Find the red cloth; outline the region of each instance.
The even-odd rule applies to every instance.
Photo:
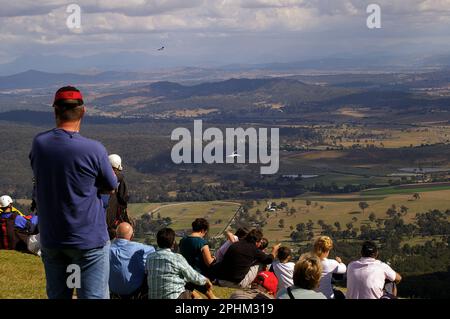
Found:
[[[255,279],[255,281],[262,285],[265,288],[272,294],[274,295],[277,293],[278,281],[278,280],[274,273],[269,271],[263,271],[259,273]]]
[[[10,218],[0,218],[0,249],[11,250],[15,249],[16,243],[17,243],[17,239],[15,235],[14,224],[14,220],[16,216],[15,214],[12,214]]]

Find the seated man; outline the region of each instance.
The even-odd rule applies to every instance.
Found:
[[[0,210],[1,208],[0,217],[0,249],[9,250],[14,250],[19,240],[15,233],[15,221],[16,215],[11,213],[7,211],[8,207],[3,207],[6,202],[2,201],[3,197],[0,200]]]
[[[320,259],[315,255],[311,253],[308,253],[301,256],[295,266],[293,276],[294,285],[293,286],[281,289],[277,294],[277,299],[326,299],[326,297],[323,293],[315,291],[319,286],[322,273],[322,268]]]
[[[232,244],[228,249],[223,258],[222,262],[213,265],[213,273],[219,280],[219,284],[223,286],[247,288],[253,281],[258,273],[259,267],[261,265],[267,265],[272,263],[280,246],[280,244],[274,246],[272,250],[271,254],[264,253],[260,248],[263,235],[261,231],[257,230],[252,230],[246,235],[244,239]]]
[[[12,205],[13,203],[13,201],[11,197],[7,195],[4,195],[0,197],[0,214],[4,212],[7,212],[15,214],[17,216],[21,216],[25,217],[25,216],[21,211],[17,209]]]
[[[212,283],[205,277],[192,268],[183,256],[170,250],[174,247],[175,237],[175,232],[169,228],[163,228],[157,234],[157,242],[159,249],[154,253],[149,255],[146,266],[149,291],[148,292],[148,299],[192,299],[192,291],[187,290],[185,287],[188,282],[195,285],[204,286],[208,293],[212,294]]]
[[[378,254],[378,250],[376,244],[370,241],[363,242],[361,253],[362,257],[357,261],[352,262],[348,265],[347,276],[347,290],[346,297],[349,299],[379,299],[383,297],[396,297],[396,288],[392,283],[399,283],[401,280],[401,276],[397,273],[387,264],[377,260]],[[391,282],[391,288],[386,292],[385,285],[386,281]]]
[[[263,251],[264,252],[266,252],[266,248],[268,247],[269,243],[268,239],[264,237],[263,239],[262,237],[261,243],[259,249]]]
[[[223,257],[228,249],[231,245],[232,244],[238,241],[243,239],[248,233],[249,232],[247,228],[243,227],[244,228],[238,228],[234,235],[229,231],[228,230],[225,234],[227,240],[220,247],[215,253],[216,264],[217,263],[223,261]]]
[[[12,206],[13,201],[9,195],[0,196],[0,249],[18,250],[26,252],[28,250],[27,245],[28,239],[36,234],[37,234],[37,227],[38,217],[32,215],[26,216]]]
[[[145,264],[148,256],[156,250],[151,246],[131,241],[133,237],[133,229],[130,224],[123,222],[116,228],[116,238],[112,241],[110,249],[110,272],[109,285],[111,293],[111,297],[126,299],[147,299],[147,294],[148,290],[145,272]]]

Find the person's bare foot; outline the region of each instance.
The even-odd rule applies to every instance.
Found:
[[[219,297],[215,296],[213,292],[211,291],[213,290],[208,290],[206,294],[206,295],[208,298],[209,299],[220,299]]]
[[[192,299],[203,299],[201,295],[196,291],[192,291],[191,295]]]

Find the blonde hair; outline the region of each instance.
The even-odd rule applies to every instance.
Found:
[[[321,236],[315,241],[314,246],[314,253],[318,256],[320,257],[321,256],[325,253],[329,252],[333,247],[333,242],[331,238],[327,236]]]
[[[311,253],[308,253],[301,255],[298,261],[295,266],[293,276],[293,281],[295,286],[305,289],[312,290],[318,287],[320,282],[322,272],[322,268],[320,259],[315,255]]]

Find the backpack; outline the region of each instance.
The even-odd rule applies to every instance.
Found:
[[[34,215],[23,216],[21,215],[17,215],[14,213],[2,213],[0,216],[0,249],[10,250],[27,251],[28,249],[28,242],[30,238],[34,235],[38,233],[38,216]]]
[[[16,246],[18,240],[15,234],[14,219],[15,219],[14,214],[11,214],[11,217],[6,218],[4,217],[0,217],[0,249],[9,250],[14,250]]]
[[[25,216],[17,216],[15,219],[14,225],[15,227],[19,232],[23,232],[30,235],[39,233],[37,229],[38,225],[38,216],[34,215],[29,215]]]

